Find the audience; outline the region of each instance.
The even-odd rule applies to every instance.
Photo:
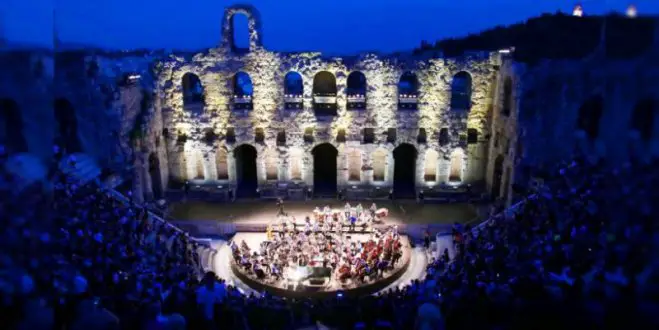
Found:
[[[546,172],[545,186],[512,207],[475,228],[455,226],[453,232],[456,255],[451,259],[447,250],[429,264],[426,278],[375,296],[352,298],[339,296],[323,300],[292,300],[267,295],[246,295],[210,273],[203,273],[198,252],[202,248],[185,234],[151,218],[141,206],[120,201],[95,183],[81,184],[57,171],[51,171],[47,190],[40,181],[20,192],[10,192],[12,173],[2,172],[2,238],[0,242],[0,288],[2,295],[0,321],[4,328],[31,329],[276,329],[462,329],[657,328],[659,323],[653,312],[659,310],[659,276],[657,269],[659,235],[656,206],[659,175],[656,165],[629,164],[611,170],[602,165],[574,162]]]

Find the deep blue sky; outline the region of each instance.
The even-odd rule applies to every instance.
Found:
[[[255,5],[261,13],[265,46],[270,49],[287,51],[316,50],[328,53],[353,53],[367,50],[390,51],[410,49],[420,44],[421,40],[434,41],[445,37],[460,36],[500,24],[511,24],[542,13],[559,11],[570,12],[577,0],[300,0],[247,0],[243,2]],[[0,0],[0,13],[4,33],[7,39],[23,43],[52,45],[52,26],[56,25],[62,41],[67,43],[88,44],[115,49],[154,48],[194,49],[216,46],[219,42],[220,22],[224,7],[237,2],[227,0]],[[598,14],[614,10],[622,12],[632,2],[636,4],[641,14],[659,14],[659,0],[581,0],[587,14]]]

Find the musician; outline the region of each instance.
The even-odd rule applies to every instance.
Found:
[[[273,228],[271,224],[270,223],[267,227],[266,232],[266,237],[268,241],[272,241],[274,238],[273,232]]]
[[[369,210],[370,210],[371,218],[374,219],[375,219],[376,215],[377,207],[375,203],[372,203],[372,204]]]
[[[278,212],[278,216],[281,215],[285,215],[284,208],[284,202],[282,198],[278,198],[277,201],[277,205],[279,210]]]
[[[351,215],[351,210],[352,208],[350,204],[348,203],[346,203],[344,207],[344,209],[345,219],[349,219]]]
[[[363,208],[361,204],[362,203],[359,203],[356,208],[356,212],[358,217],[362,214],[363,210]]]

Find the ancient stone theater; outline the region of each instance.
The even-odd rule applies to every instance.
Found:
[[[144,201],[163,197],[167,189],[203,190],[217,199],[278,196],[293,199],[342,196],[354,199],[378,197],[417,198],[448,189],[476,189],[493,198],[513,199],[512,183],[524,184],[530,180],[529,168],[567,158],[576,152],[595,159],[625,160],[634,157],[643,159],[657,156],[658,39],[655,17],[610,17],[605,25],[600,17],[560,16],[548,18],[589,36],[578,43],[576,50],[561,42],[528,48],[529,40],[506,41],[507,45],[478,44],[487,34],[443,42],[412,52],[387,55],[367,53],[349,57],[327,57],[315,52],[289,53],[274,52],[264,48],[260,15],[250,6],[227,7],[222,18],[221,42],[217,47],[198,52],[154,51],[117,52],[68,49],[63,45],[56,51],[15,49],[3,52],[2,105],[4,129],[2,139],[8,153],[27,152],[45,160],[52,152],[52,141],[70,153],[78,153],[78,168],[88,161],[97,164],[102,171],[129,178],[133,197]],[[233,19],[240,14],[247,17],[249,33],[248,48],[238,48],[234,41]],[[620,37],[620,28],[636,30],[634,39]],[[524,28],[535,28],[531,20]]]

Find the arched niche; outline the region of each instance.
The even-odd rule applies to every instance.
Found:
[[[313,162],[313,177],[314,193],[316,196],[331,197],[336,194],[337,184],[337,163],[338,151],[336,147],[329,143],[322,143],[312,148]]]
[[[82,151],[80,140],[78,134],[78,121],[76,112],[72,104],[67,99],[59,98],[54,101],[55,122],[57,126],[55,140],[56,145],[63,149],[65,153],[74,153]]]
[[[419,86],[417,77],[413,72],[407,71],[401,75],[398,84],[398,92],[399,110],[417,110],[418,98]]]
[[[387,155],[389,153],[384,149],[380,148],[373,152],[371,161],[373,172],[373,182],[384,182],[386,179]]]
[[[436,150],[432,149],[428,149],[425,154],[424,171],[424,181],[430,183],[436,182],[437,178],[438,164],[439,154]]]
[[[257,173],[257,149],[253,146],[249,144],[242,144],[233,149],[233,155],[235,159],[235,175],[237,188],[236,193],[237,197],[246,197],[251,198],[257,195],[258,180]]]
[[[253,96],[253,90],[254,92],[252,81],[250,77],[247,73],[241,71],[236,73],[233,77],[232,82],[233,91],[235,96],[240,97],[249,97]]]
[[[223,181],[229,179],[228,158],[228,154],[227,150],[220,146],[216,151],[215,156],[216,162],[217,179]]]
[[[413,145],[406,143],[402,143],[393,150],[394,168],[393,186],[394,194],[397,198],[416,198],[416,175],[418,151]]]
[[[151,181],[151,187],[154,199],[159,199],[163,197],[162,179],[161,174],[160,161],[156,153],[151,153],[149,156],[149,174]]]
[[[362,156],[361,151],[357,149],[353,148],[346,151],[347,159],[348,181],[353,182],[360,182],[361,180]]]
[[[460,183],[463,181],[464,163],[464,151],[460,148],[458,148],[453,150],[450,157],[450,165],[448,181],[452,183]]]
[[[278,156],[278,152],[271,149],[267,149],[264,153],[264,162],[266,181],[274,181],[278,180],[279,165]]]
[[[194,167],[193,168],[193,175],[192,179],[197,180],[205,180],[206,176],[205,174],[204,159],[202,152],[197,150],[198,151],[196,151],[192,153],[193,160],[194,161],[190,162]]]
[[[291,71],[286,74],[284,78],[284,93],[287,95],[302,96],[304,91],[303,82],[303,78],[299,72]]]
[[[234,16],[239,15],[244,15],[247,20],[248,37],[249,41],[249,47],[248,51],[252,51],[258,48],[262,47],[261,26],[261,21],[259,12],[254,6],[243,4],[227,7],[224,12],[222,27],[222,47],[227,48],[235,52],[245,51],[235,45],[234,40],[235,33]]]
[[[5,152],[11,154],[23,152],[27,152],[27,145],[23,129],[24,125],[21,111],[17,103],[11,99],[0,99],[0,144],[5,147]]]
[[[472,86],[472,77],[468,72],[462,71],[455,74],[452,79],[451,86],[451,108],[455,110],[466,110],[470,109],[471,104]]]
[[[182,84],[183,100],[184,106],[187,106],[203,104],[204,100],[204,91],[203,86],[199,78],[196,74],[192,73],[185,73],[182,77]]]
[[[583,132],[586,138],[592,141],[598,138],[600,130],[600,124],[603,113],[603,101],[602,97],[598,95],[599,96],[593,96],[582,104],[578,111],[578,115],[576,125],[577,132]]]
[[[636,104],[632,112],[632,116],[630,122],[630,130],[633,135],[646,143],[651,140],[659,127],[657,124],[659,117],[656,112],[659,111],[656,100],[649,98],[640,101]]]
[[[303,151],[298,148],[290,148],[289,151],[289,174],[290,180],[295,181],[300,181],[304,178],[302,177],[303,169]]]
[[[501,193],[501,187],[503,179],[504,157],[503,155],[498,155],[495,160],[493,174],[491,195],[493,199],[499,198]]]
[[[366,105],[366,95],[367,89],[366,78],[363,73],[358,71],[354,71],[348,75],[347,82],[346,92],[347,100],[347,109],[352,110],[365,109]]]
[[[325,116],[331,116],[336,115],[337,108],[337,104],[336,100],[337,92],[336,78],[333,74],[327,71],[321,71],[314,76],[313,85],[313,98],[314,108],[316,115]]]

